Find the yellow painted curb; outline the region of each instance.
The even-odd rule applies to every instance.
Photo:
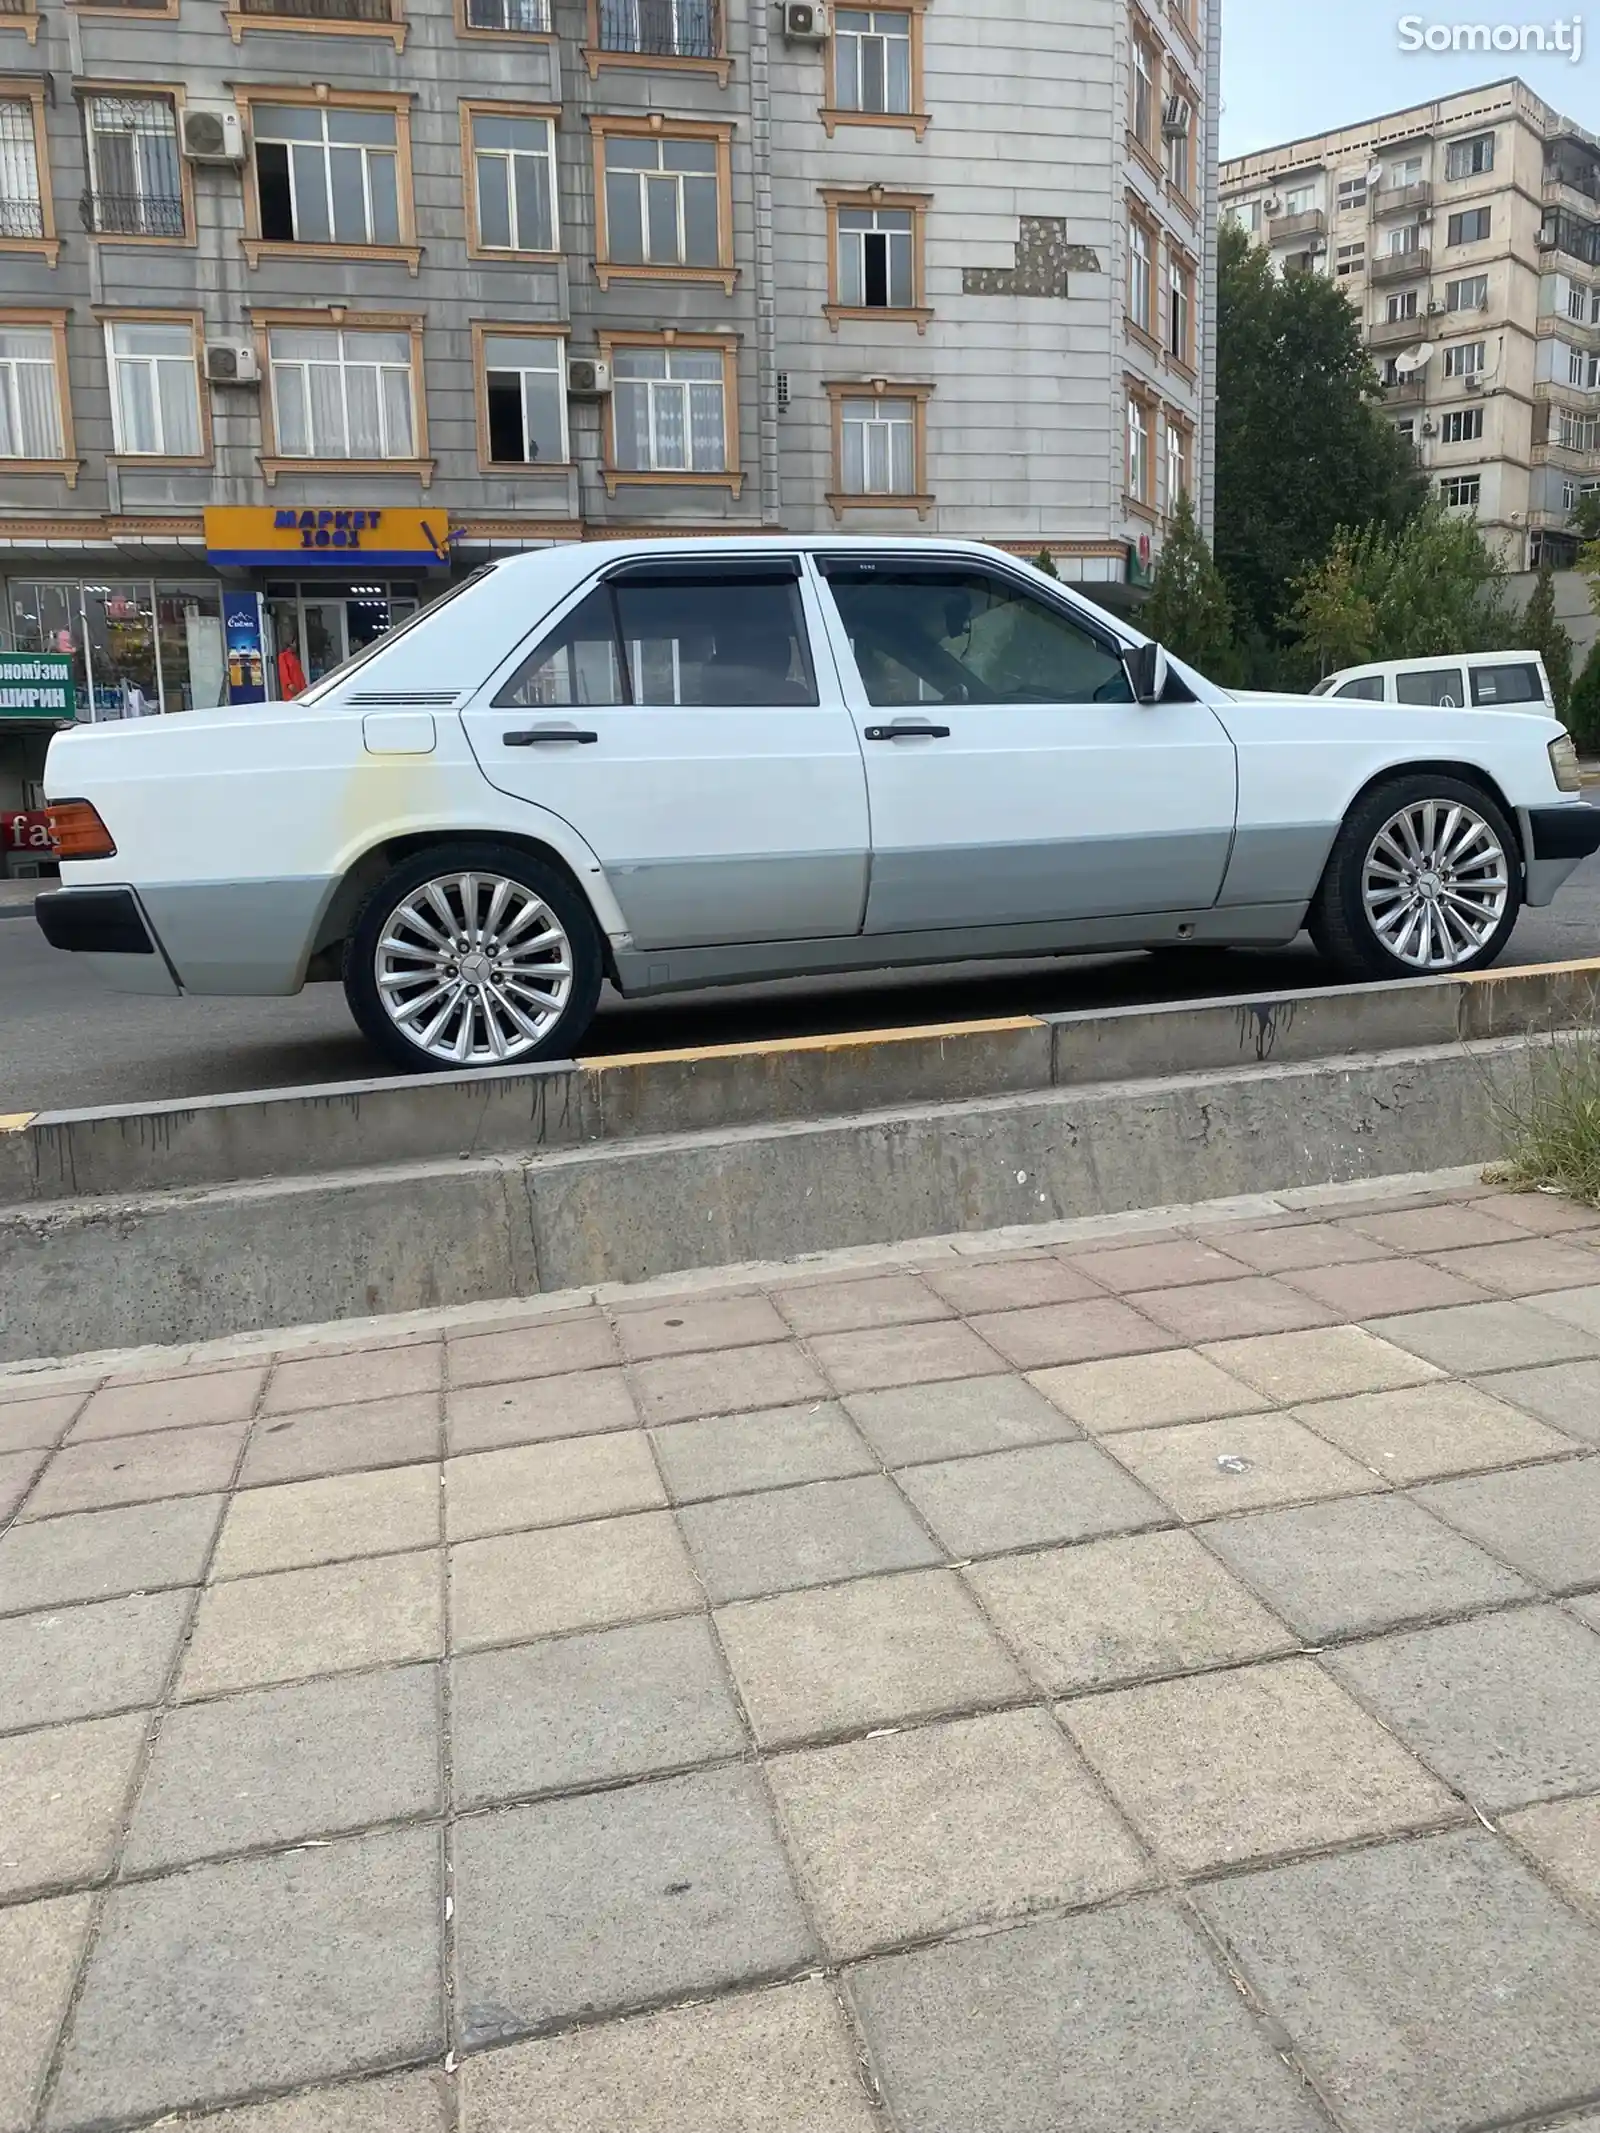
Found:
[[[1047,1025],[1039,1017],[1021,1016],[974,1021],[954,1021],[945,1024],[840,1033],[692,1048],[679,1051],[655,1051],[582,1059],[575,1062],[586,1071],[595,1072],[652,1065],[835,1050],[919,1041],[932,1041],[1043,1028]]]
[[[33,1111],[10,1114],[0,1114],[0,1133],[16,1133],[24,1131],[39,1114]]]

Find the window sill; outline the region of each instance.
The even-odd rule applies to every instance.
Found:
[[[355,246],[321,243],[300,243],[244,237],[241,242],[249,267],[254,271],[263,259],[315,260],[366,263],[391,262],[405,264],[412,278],[417,278],[423,249],[420,245],[387,245]]]
[[[79,471],[84,462],[79,458],[24,459],[5,457],[0,459],[0,469],[7,475],[41,475],[54,476],[63,480],[69,489],[76,487]]]
[[[733,63],[729,56],[708,57],[619,51],[583,46],[581,54],[592,80],[597,80],[602,68],[620,68],[638,71],[663,71],[714,75],[720,88],[727,88]]]
[[[915,509],[920,519],[926,520],[936,500],[930,494],[902,495],[862,495],[840,492],[827,492],[824,499],[837,520],[848,510],[872,509],[883,510]]]
[[[52,237],[34,238],[0,238],[0,253],[41,256],[53,270],[58,263],[61,239]]]
[[[213,454],[195,455],[177,455],[113,452],[106,455],[106,464],[126,468],[176,468],[205,469],[214,466]]]
[[[857,112],[825,106],[819,109],[818,115],[828,136],[832,137],[837,127],[881,127],[913,131],[920,144],[931,121],[931,113]]]
[[[492,461],[480,453],[477,460],[480,472],[505,478],[539,479],[544,478],[558,478],[565,480],[576,471],[576,463],[570,460],[558,462],[522,461]]]
[[[1198,203],[1178,185],[1169,178],[1166,182],[1165,190],[1168,201],[1177,208],[1191,224],[1198,224],[1200,212]]]
[[[1177,28],[1191,51],[1197,58],[1200,54],[1201,47],[1197,29],[1186,17],[1178,5],[1171,5],[1168,10],[1168,20]]]
[[[721,286],[725,294],[732,295],[741,271],[736,267],[694,267],[620,263],[597,260],[592,264],[596,282],[602,291],[607,291],[613,281],[629,281]]]
[[[742,470],[702,473],[678,471],[628,470],[608,466],[601,469],[607,496],[614,499],[619,487],[634,486],[700,488],[700,489],[727,488],[735,499],[741,495],[744,477]]]
[[[523,250],[485,246],[480,244],[468,244],[466,257],[476,260],[536,265],[559,265],[563,254],[554,250]]]
[[[1142,326],[1130,316],[1125,314],[1125,329],[1130,339],[1158,358],[1164,353],[1161,343],[1154,334]]]
[[[18,29],[23,32],[30,46],[36,44],[41,17],[35,12],[0,16],[0,28]]]
[[[171,20],[177,18],[179,11],[178,0],[168,0],[168,4],[162,7],[138,6],[116,4],[116,0],[78,0],[66,0],[66,4],[72,14],[116,17],[125,20]]]
[[[391,41],[397,53],[404,49],[408,26],[405,20],[378,22],[299,17],[291,13],[279,15],[239,12],[226,8],[221,15],[236,45],[240,43],[243,33],[265,31],[298,36],[305,34],[374,38]]]
[[[1125,137],[1127,151],[1159,185],[1164,184],[1166,175],[1164,167],[1158,155],[1130,129]]]
[[[1153,526],[1159,524],[1159,515],[1153,504],[1125,494],[1124,499],[1124,509],[1126,514],[1149,523]]]
[[[1188,359],[1168,350],[1167,360],[1171,369],[1192,386],[1198,383],[1198,371]]]
[[[833,331],[837,332],[841,320],[853,321],[915,323],[919,334],[925,334],[927,323],[935,314],[929,306],[885,307],[846,306],[830,303],[822,309]]]
[[[87,242],[98,245],[132,247],[159,246],[174,248],[193,248],[198,243],[194,229],[191,225],[180,236],[109,232],[87,232]],[[102,12],[123,14],[124,10],[106,10]]]
[[[323,459],[260,455],[258,462],[267,485],[273,485],[281,475],[299,473],[330,474],[342,477],[354,476],[416,476],[424,489],[431,486],[436,464],[434,457],[395,459]]]

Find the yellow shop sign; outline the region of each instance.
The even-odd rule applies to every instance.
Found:
[[[206,507],[204,514],[207,560],[220,567],[336,566],[358,561],[365,567],[437,568],[448,566],[451,537],[448,512],[441,509],[372,508],[341,506]]]

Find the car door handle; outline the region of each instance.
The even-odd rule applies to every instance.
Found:
[[[503,737],[503,746],[520,748],[555,743],[596,744],[600,738],[597,732],[564,727],[547,727],[508,732]]]
[[[903,721],[887,726],[873,726],[865,729],[865,739],[876,742],[891,742],[909,738],[950,738],[951,730],[948,726],[922,722]]]

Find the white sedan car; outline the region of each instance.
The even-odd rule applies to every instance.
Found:
[[[571,1055],[608,979],[625,995],[874,967],[1136,947],[1287,943],[1306,925],[1331,963],[1369,978],[1469,971],[1496,959],[1524,903],[1544,904],[1600,838],[1600,811],[1583,803],[1572,741],[1549,715],[1298,698],[1238,700],[1026,563],[975,543],[762,537],[569,545],[490,564],[292,702],[72,731],[53,742],[47,765],[64,885],[37,901],[42,930],[117,986],[149,994],[288,995],[312,980],[341,979],[360,1028],[401,1067],[438,1071]]]

